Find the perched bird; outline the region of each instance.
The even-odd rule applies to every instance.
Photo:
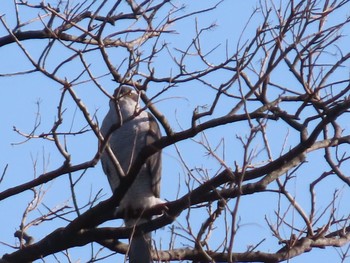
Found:
[[[160,129],[154,117],[150,113],[140,109],[138,101],[139,97],[136,91],[126,86],[122,86],[115,90],[113,98],[109,103],[110,108],[104,119],[100,131],[105,138],[111,131],[113,125],[113,129],[109,139],[108,144],[119,165],[115,165],[105,149],[101,157],[102,166],[113,192],[118,188],[121,176],[126,176],[135,159],[143,147],[153,142],[161,137]],[[146,222],[152,218],[142,217],[142,211],[155,205],[163,203],[159,198],[160,194],[161,166],[161,151],[149,157],[138,173],[136,178],[122,199],[118,208],[124,215],[124,221],[126,226],[131,227]],[[133,236],[130,239],[129,256],[129,262],[134,263],[151,262],[151,233],[146,233],[140,236]]]

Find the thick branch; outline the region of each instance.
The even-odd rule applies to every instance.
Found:
[[[60,33],[56,34],[48,30],[32,30],[28,31],[21,31],[13,33],[16,38],[20,41],[38,39],[58,39],[63,41],[67,41],[71,42],[84,44],[99,45],[99,41],[91,38],[88,39],[73,35],[64,33]],[[104,46],[125,46],[126,44],[118,39],[105,39],[101,41],[106,45]],[[0,47],[10,44],[15,43],[16,39],[11,35],[8,35],[0,38]]]
[[[28,248],[9,254],[4,255],[0,262],[29,262],[38,258],[33,255],[39,254],[43,257],[50,254],[75,246],[82,246],[92,242],[97,242],[104,245],[112,250],[125,254],[128,247],[117,241],[112,241],[118,238],[127,238],[131,233],[132,229],[120,228],[99,228],[97,229],[81,230],[72,236],[63,229],[58,229],[47,237],[48,238],[33,245]],[[326,237],[320,237],[315,240],[308,238],[302,238],[294,242],[293,246],[287,245],[275,253],[255,252],[251,251],[243,253],[232,253],[232,259],[236,262],[278,262],[293,258],[314,248],[322,248],[328,246],[338,247],[343,245],[350,241],[350,228],[348,227],[341,231],[342,235],[339,235],[339,231],[330,234]],[[176,249],[168,251],[153,251],[153,258],[164,261],[181,260],[199,260],[202,262],[207,262],[206,256],[198,250],[187,248],[182,249]],[[224,262],[228,260],[229,254],[208,251],[206,252],[213,260]]]

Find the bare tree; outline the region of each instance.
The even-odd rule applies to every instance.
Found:
[[[322,248],[338,248],[337,262],[344,262],[349,256],[350,243],[349,168],[349,125],[350,91],[349,64],[350,0],[257,1],[255,9],[241,10],[231,0],[198,4],[167,0],[67,1],[35,1],[13,0],[10,9],[1,11],[0,57],[11,47],[17,52],[5,57],[23,56],[13,69],[8,60],[2,60],[1,80],[19,78],[54,91],[55,96],[47,97],[55,111],[55,116],[42,117],[46,112],[37,101],[37,116],[32,127],[14,127],[14,131],[22,140],[17,147],[45,144],[51,151],[43,153],[42,172],[38,166],[38,158],[33,158],[32,167],[22,167],[29,174],[9,187],[11,163],[2,167],[0,200],[5,204],[1,215],[19,200],[25,205],[21,218],[10,218],[19,226],[15,233],[18,242],[12,242],[11,237],[1,235],[2,262],[28,262],[46,259],[71,262],[71,254],[83,245],[88,263],[127,254],[128,245],[120,241],[127,240],[133,231],[157,231],[153,254],[154,261],[235,262],[281,262],[308,253],[316,256]],[[114,193],[94,188],[94,181],[107,181],[98,163],[108,139],[101,136],[99,127],[104,113],[93,108],[95,98],[106,108],[115,88],[123,85],[133,87],[141,96],[145,110],[151,111],[162,128],[163,137],[142,150],[129,171],[128,178]],[[163,149],[165,153],[162,197],[167,200],[166,208],[155,207],[144,212],[157,217],[135,229],[123,227],[121,217],[114,209],[148,157]],[[210,37],[224,25],[215,24],[216,16],[229,17],[240,12],[249,15],[240,28],[235,24],[227,25],[220,38]],[[12,101],[13,108],[5,110],[17,115],[19,97],[1,99]],[[50,192],[57,203],[46,204]],[[58,196],[68,193],[69,197],[64,203]]]

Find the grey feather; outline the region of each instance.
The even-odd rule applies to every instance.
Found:
[[[119,173],[117,167],[105,150],[101,157],[102,166],[113,192],[118,188],[121,177],[127,174],[133,162],[143,147],[159,139],[161,135],[158,124],[153,116],[149,113],[145,111],[140,111],[137,93],[128,87],[123,86],[115,90],[114,95],[114,99],[110,100],[110,109],[103,121],[101,128],[101,133],[105,137],[112,131],[108,144],[111,150],[124,173]],[[151,218],[133,218],[132,215],[139,214],[145,209],[163,202],[159,199],[160,193],[161,167],[161,153],[160,151],[147,159],[146,163],[141,168],[135,180],[126,193],[121,201],[118,209],[124,213],[125,217],[125,224],[130,227],[147,221]],[[129,253],[130,262],[151,262],[151,233],[147,233],[140,236],[131,237]],[[119,127],[119,128],[111,131],[112,127]]]
[[[146,233],[140,236],[133,236],[130,238],[129,251],[129,262],[132,263],[146,263],[153,262],[152,259],[151,255],[152,243],[152,237],[151,233]]]

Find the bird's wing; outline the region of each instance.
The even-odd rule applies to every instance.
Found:
[[[152,177],[151,184],[152,182],[152,190],[155,197],[159,198],[160,196],[160,191],[161,171],[162,167],[161,158],[161,153],[159,150],[158,152],[154,154],[151,157],[150,156],[146,162],[147,170],[148,168],[149,173]],[[146,144],[148,145],[161,138],[161,135],[159,127],[153,115],[147,112],[148,114],[149,126],[149,130],[147,134],[146,135]]]
[[[112,190],[112,192],[119,186],[120,182],[119,174],[117,173],[113,163],[108,156],[107,152],[106,154],[105,152],[101,157],[101,163],[103,170],[106,175]]]
[[[113,191],[119,186],[120,180],[120,176],[117,171],[114,164],[109,155],[106,148],[102,153],[101,158],[101,164],[104,172],[107,176],[110,185]],[[117,124],[119,122],[118,117],[119,117],[115,111],[115,107],[111,107],[111,103],[110,105],[110,109],[107,114],[103,120],[100,130],[101,133],[106,140],[106,137],[109,133],[112,126]],[[111,151],[114,155],[116,154],[116,150],[112,147],[115,141],[113,134],[117,131],[113,131],[109,138],[109,140],[107,144]],[[116,155],[115,158],[117,158]]]

